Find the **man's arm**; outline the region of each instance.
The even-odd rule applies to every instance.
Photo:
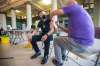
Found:
[[[51,22],[50,25],[50,31],[46,34],[48,34],[48,36],[53,34],[54,32],[54,26]]]
[[[58,25],[58,29],[59,28],[63,31],[67,33],[69,32],[68,28],[65,28],[60,25]]]
[[[51,13],[51,17],[57,15],[64,15],[64,13],[63,9],[59,9],[57,10],[56,10],[52,12]],[[67,33],[68,33],[68,28],[65,28],[59,25],[58,24],[58,28],[59,28],[63,31]]]
[[[63,9],[59,9],[52,11],[50,15],[51,17],[57,15],[64,15],[64,13]]]
[[[58,9],[53,11],[52,10],[50,14],[51,18],[56,15],[59,15],[57,16],[62,15],[67,15],[71,13],[75,10],[76,10],[74,5],[70,6],[67,6],[60,9]]]
[[[50,23],[50,31],[41,38],[42,41],[45,41],[48,37],[49,36],[53,34],[54,32],[54,27],[52,23]]]

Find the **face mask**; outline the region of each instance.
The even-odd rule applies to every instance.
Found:
[[[42,19],[46,19],[46,16],[44,15],[43,14]]]

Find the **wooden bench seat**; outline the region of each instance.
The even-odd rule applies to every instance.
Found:
[[[90,53],[85,52],[83,53],[75,52],[71,51],[72,53],[80,57],[85,59],[89,59],[89,57],[92,57],[90,56],[95,55],[99,53],[100,52],[100,48],[99,43],[100,45],[100,39],[95,39],[95,44],[91,47],[92,49]]]

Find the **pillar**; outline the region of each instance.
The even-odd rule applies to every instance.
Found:
[[[63,3],[63,0],[58,0],[58,2],[60,6],[61,7],[65,7],[66,6],[65,3],[67,2]]]
[[[32,15],[31,8],[31,4],[29,3],[27,3],[26,6],[27,18],[27,30],[30,30],[32,23]]]
[[[52,0],[51,11],[58,9],[57,8],[57,0]],[[55,22],[59,21],[58,20],[58,19],[57,15],[56,15],[52,17],[52,19],[54,23],[56,30],[57,28],[57,26]],[[57,29],[57,34],[55,36],[59,35],[59,31]],[[58,22],[58,24],[59,24],[59,23]]]
[[[100,0],[95,0],[96,4],[95,2],[94,13],[94,22],[96,27],[100,27]]]
[[[6,18],[6,15],[4,14],[0,14],[0,27],[3,27],[4,30],[7,30]]]
[[[52,0],[51,12],[52,11],[57,9],[57,0]],[[54,20],[56,21],[54,22],[58,21],[57,16],[54,16],[53,19]]]
[[[12,9],[11,12],[11,17],[12,29],[16,29],[17,28],[16,25],[16,13],[14,9]]]

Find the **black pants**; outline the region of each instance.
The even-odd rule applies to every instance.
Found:
[[[32,40],[31,44],[32,42],[32,47],[35,51],[36,53],[40,52],[40,49],[38,48],[37,41],[41,41],[42,35],[36,35],[32,37]],[[50,41],[48,38],[45,42],[44,40],[44,56],[48,56],[49,54]]]

